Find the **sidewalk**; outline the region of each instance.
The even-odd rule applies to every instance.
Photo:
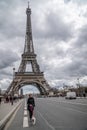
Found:
[[[2,129],[11,116],[17,108],[19,106],[23,100],[19,100],[19,101],[13,103],[13,105],[10,104],[12,103],[6,103],[2,102],[0,105],[0,130]]]

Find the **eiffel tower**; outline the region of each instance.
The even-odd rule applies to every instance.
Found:
[[[26,29],[25,42],[24,51],[22,55],[22,59],[19,67],[18,72],[15,72],[14,75],[13,81],[11,83],[6,92],[7,94],[11,94],[14,93],[12,94],[18,93],[19,89],[24,86],[26,85],[30,85],[30,84],[35,86],[36,87],[37,87],[40,92],[41,95],[44,95],[49,93],[50,87],[46,80],[45,80],[43,72],[40,71],[40,68],[37,62],[36,58],[36,54],[34,52],[33,40],[32,35],[31,18],[31,10],[29,6],[29,2],[28,4],[28,8],[26,10],[27,20],[26,25]]]

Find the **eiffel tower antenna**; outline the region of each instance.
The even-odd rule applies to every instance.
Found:
[[[29,0],[28,2],[28,9],[29,7]]]
[[[50,87],[46,80],[45,80],[43,72],[40,71],[40,68],[38,63],[37,62],[36,56],[37,56],[34,51],[33,40],[32,32],[31,19],[31,10],[29,6],[29,1],[28,4],[28,8],[26,10],[27,19],[26,22],[26,29],[25,40],[24,53],[23,51],[21,62],[19,67],[18,72],[15,72],[13,80],[9,87],[8,86],[7,93],[9,94],[14,93],[18,93],[19,89],[23,86],[31,84],[32,85],[36,86],[42,95],[43,94],[48,94],[48,93],[50,89]]]

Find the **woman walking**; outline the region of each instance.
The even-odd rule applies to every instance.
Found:
[[[32,95],[33,94],[29,94],[29,97],[27,101],[27,108],[29,111],[30,121],[32,121],[33,114],[35,105],[35,101]]]

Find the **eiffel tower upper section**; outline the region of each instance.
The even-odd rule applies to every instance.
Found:
[[[32,34],[31,19],[31,10],[29,6],[29,2],[28,4],[28,8],[26,10],[27,19],[26,24],[26,29],[25,42],[24,53],[22,55],[22,60],[18,70],[18,72],[29,72],[36,73],[40,73],[40,69],[36,59],[36,54],[34,52],[33,39]],[[29,68],[30,66],[31,70],[29,70]]]

